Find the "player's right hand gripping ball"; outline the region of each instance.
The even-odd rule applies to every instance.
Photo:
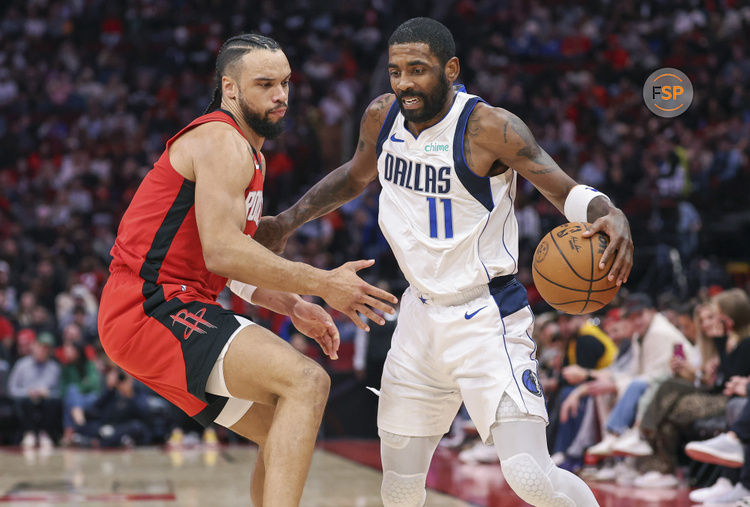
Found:
[[[608,236],[597,231],[591,238],[583,238],[582,233],[591,225],[587,223],[573,222],[558,226],[543,237],[536,249],[533,260],[532,269],[534,283],[542,298],[552,307],[568,314],[584,314],[596,311],[607,304],[613,299],[619,288],[614,281],[610,282],[607,278],[615,257],[610,258],[604,270],[599,270],[599,261],[609,242]]]

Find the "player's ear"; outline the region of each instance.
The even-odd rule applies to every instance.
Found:
[[[229,76],[225,75],[221,77],[222,95],[230,99],[237,99],[238,87],[236,81]]]
[[[444,69],[447,79],[451,82],[455,81],[458,77],[460,73],[460,66],[459,61],[457,57],[452,57],[445,63]]]

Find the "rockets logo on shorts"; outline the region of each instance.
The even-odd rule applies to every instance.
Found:
[[[204,325],[208,328],[217,328],[215,326],[203,318],[206,311],[206,306],[195,313],[191,313],[186,309],[182,309],[177,313],[170,316],[172,320],[172,327],[176,323],[186,326],[183,337],[186,341],[194,331],[200,334],[206,334],[205,330],[200,328],[200,325]]]

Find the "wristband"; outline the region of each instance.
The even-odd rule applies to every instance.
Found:
[[[252,304],[252,296],[257,288],[255,286],[234,280],[230,280],[229,287],[232,292],[247,302]]]
[[[564,215],[569,222],[588,222],[588,207],[590,202],[598,196],[602,196],[611,202],[608,196],[589,186],[583,185],[575,185],[569,192],[564,204]]]

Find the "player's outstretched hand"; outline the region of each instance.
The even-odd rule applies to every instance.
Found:
[[[345,263],[339,267],[328,272],[327,282],[321,289],[321,297],[332,307],[347,315],[359,328],[369,332],[369,328],[359,317],[358,312],[377,324],[383,325],[386,321],[372,309],[376,309],[392,314],[396,311],[387,302],[394,304],[398,302],[397,298],[386,291],[371,285],[360,278],[356,272],[374,264],[374,260],[359,260]]]
[[[290,316],[292,323],[296,329],[305,335],[313,339],[318,343],[325,354],[334,360],[338,358],[337,351],[339,347],[340,341],[339,333],[335,325],[331,316],[320,306],[300,299],[295,305]]]
[[[292,231],[287,230],[278,216],[263,216],[260,220],[257,230],[253,237],[255,241],[261,244],[273,252],[279,255],[283,253],[288,239]]]
[[[618,286],[627,281],[633,262],[633,245],[631,233],[628,221],[623,212],[612,205],[608,214],[597,219],[588,230],[583,233],[582,237],[590,237],[596,232],[603,232],[609,237],[610,241],[601,258],[599,268],[603,270],[609,259],[614,256],[615,260],[610,270],[608,278],[611,282],[615,281]]]

